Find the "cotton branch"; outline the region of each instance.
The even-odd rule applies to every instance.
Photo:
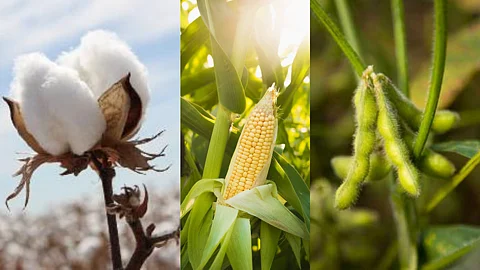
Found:
[[[135,251],[133,253],[130,260],[125,269],[126,270],[139,270],[146,260],[152,253],[155,247],[162,247],[170,240],[175,239],[178,243],[179,235],[179,229],[164,235],[158,236],[152,236],[153,232],[155,229],[155,224],[150,224],[145,230],[141,220],[146,213],[148,208],[148,192],[144,184],[144,198],[142,202],[140,202],[140,190],[138,186],[130,187],[122,187],[123,193],[113,195],[113,199],[115,202],[107,207],[109,214],[118,214],[120,218],[124,217],[133,233],[136,243]]]

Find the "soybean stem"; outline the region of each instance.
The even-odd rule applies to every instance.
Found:
[[[356,73],[360,77],[365,69],[365,65],[361,59],[349,43],[336,25],[328,15],[323,8],[319,3],[318,0],[311,0],[311,9],[313,12],[315,18],[324,25],[339,46],[347,57]]]
[[[414,157],[417,159],[421,154],[425,145],[434,117],[440,95],[445,66],[447,33],[446,30],[446,0],[434,0],[435,20],[434,50],[433,55],[433,69],[432,69],[428,99],[419,130],[414,146]]]
[[[341,26],[343,30],[345,37],[359,57],[359,59],[362,54],[359,44],[358,40],[358,36],[356,32],[350,10],[348,4],[346,0],[335,0],[335,2],[340,21]]]
[[[405,19],[404,10],[403,0],[391,0],[391,6],[393,18],[394,28],[395,48],[397,67],[398,84],[400,88],[408,98],[409,95],[408,76],[408,61],[406,41]]]

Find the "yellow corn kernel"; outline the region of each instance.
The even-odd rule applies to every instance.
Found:
[[[225,185],[223,195],[224,199],[226,200],[238,194],[243,191],[265,183],[273,152],[277,131],[276,106],[275,106],[277,95],[275,88],[271,86],[263,97],[255,106],[248,117],[241,134],[231,161],[227,175],[225,179]]]

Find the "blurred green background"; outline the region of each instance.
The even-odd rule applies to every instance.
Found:
[[[354,130],[353,112],[351,98],[356,85],[355,76],[347,59],[323,26],[312,16],[311,23],[311,164],[312,186],[311,190],[312,226],[312,269],[371,269],[380,268],[395,269],[395,228],[392,218],[387,181],[375,182],[364,187],[355,208],[341,212],[333,208],[334,193],[342,180],[335,176],[330,165],[331,158],[338,155],[350,155],[352,151],[352,137]],[[455,140],[478,140],[480,136],[480,31],[480,0],[453,0],[448,2],[448,36],[447,61],[439,108],[447,108],[459,112],[462,118],[459,126],[452,131],[434,138],[434,143]],[[391,8],[390,1],[355,0],[348,1],[360,43],[360,49],[366,65],[374,65],[376,71],[384,73],[396,83],[397,77]],[[432,45],[433,21],[433,1],[404,1],[405,10],[411,97],[418,107],[422,107],[426,100]],[[428,224],[457,224],[480,225],[480,169],[476,168],[430,215]],[[434,179],[423,179],[423,193],[417,201],[420,205],[448,180]],[[339,25],[337,10],[333,1],[319,0],[335,22]],[[467,162],[466,158],[455,154],[444,153],[459,169]]]

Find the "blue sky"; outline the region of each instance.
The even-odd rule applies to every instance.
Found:
[[[0,95],[9,97],[9,87],[12,77],[13,59],[24,53],[37,51],[45,53],[53,61],[60,52],[69,50],[79,44],[81,36],[90,30],[101,29],[113,31],[129,44],[134,52],[148,68],[151,99],[143,127],[138,135],[143,137],[152,135],[165,128],[166,132],[161,138],[144,149],[148,151],[160,151],[165,144],[169,144],[166,157],[155,162],[160,168],[172,164],[171,169],[164,173],[148,173],[144,176],[121,168],[117,170],[114,189],[118,190],[124,184],[146,184],[150,192],[170,192],[178,190],[180,165],[179,146],[180,111],[179,106],[179,5],[177,1],[125,0],[108,1],[80,0],[65,1],[61,0],[38,1],[32,0],[1,0],[0,5]],[[102,199],[101,186],[97,176],[88,169],[77,176],[60,176],[61,168],[55,164],[47,164],[39,168],[32,178],[30,202],[26,210],[22,212],[24,193],[10,202],[12,213],[32,213],[36,214],[48,211],[52,207],[61,203],[84,198],[88,194],[95,198]],[[7,105],[2,103],[0,109],[0,202],[12,192],[20,179],[11,176],[22,164],[15,159],[25,156],[17,153],[33,153],[18,135],[10,121]],[[7,209],[0,203],[0,213],[8,213]]]

